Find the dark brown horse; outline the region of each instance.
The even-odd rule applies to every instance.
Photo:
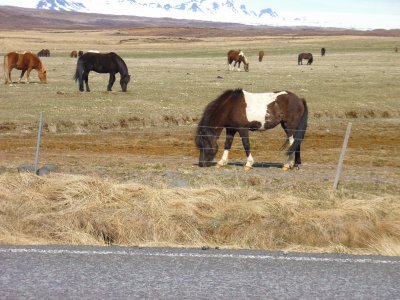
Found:
[[[46,70],[44,66],[38,56],[32,53],[28,52],[24,53],[10,52],[4,56],[4,65],[5,84],[12,83],[11,77],[11,73],[12,69],[16,68],[18,70],[22,70],[20,77],[18,81],[19,83],[27,71],[26,82],[29,83],[30,72],[34,69],[38,71],[38,75],[41,83],[47,83],[46,74]]]
[[[241,63],[243,62],[244,68],[244,69],[247,73],[249,70],[249,63],[246,57],[242,51],[240,50],[229,50],[227,54],[227,61],[228,63],[229,71],[233,71],[236,66],[237,65],[238,65],[237,69],[239,72]],[[234,64],[232,67],[232,63],[234,62]]]
[[[262,62],[263,58],[265,54],[264,51],[260,50],[262,51],[259,51],[259,62]]]
[[[39,57],[50,57],[50,50],[48,49],[43,49],[41,50],[37,53],[38,58]]]
[[[313,57],[311,53],[300,53],[298,56],[298,65],[302,65],[303,64],[302,61],[303,59],[307,59],[307,65],[311,65],[313,61]]]
[[[70,54],[70,57],[73,58],[77,58],[78,56],[78,51],[76,50],[72,50]]]
[[[235,134],[239,133],[247,157],[247,161],[245,167],[246,172],[252,168],[254,161],[250,151],[249,131],[271,129],[280,124],[286,133],[287,139],[282,147],[283,149],[289,142],[290,146],[287,152],[288,162],[282,167],[286,170],[301,164],[300,149],[300,145],[304,138],[307,126],[308,114],[308,108],[305,100],[288,91],[265,93],[250,93],[238,88],[237,90],[228,90],[206,106],[197,128],[195,142],[197,147],[200,151],[199,162],[199,166],[204,167],[211,166],[218,150],[218,146],[217,141],[223,129],[227,130],[224,151],[221,160],[217,163],[217,167],[222,167],[228,163],[228,156]]]
[[[109,82],[107,87],[107,91],[111,91],[116,78],[116,73],[120,73],[120,84],[123,92],[127,92],[127,86],[130,80],[130,75],[129,75],[127,66],[123,59],[114,52],[106,53],[99,53],[87,52],[78,58],[76,70],[74,77],[75,81],[79,81],[79,90],[84,92],[84,82],[86,87],[86,91],[89,92],[90,90],[88,82],[88,76],[90,71],[94,71],[98,73],[110,73]]]
[[[323,48],[321,48],[321,56],[325,56],[326,52],[326,50],[323,46]]]

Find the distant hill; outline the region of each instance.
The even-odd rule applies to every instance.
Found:
[[[155,28],[150,32],[146,32],[146,35],[174,35],[201,36],[205,37],[210,36],[251,36],[274,35],[290,34],[291,35],[364,35],[387,36],[400,36],[400,30],[383,30],[361,31],[330,28],[310,27],[287,27],[255,26],[232,23],[226,23],[205,21],[183,20],[167,18],[157,18],[95,14],[62,11],[22,8],[10,6],[0,6],[0,30],[28,30],[61,29],[65,30],[122,29],[133,29],[137,28],[150,27]],[[135,34],[140,35],[139,30]],[[175,31],[170,29],[175,27]]]

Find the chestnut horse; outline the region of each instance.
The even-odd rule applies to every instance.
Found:
[[[26,82],[29,83],[30,72],[34,69],[38,71],[38,75],[41,83],[47,83],[46,74],[46,70],[44,66],[38,56],[30,52],[26,52],[22,54],[15,52],[10,52],[4,56],[4,66],[5,84],[12,83],[11,77],[11,73],[12,69],[16,68],[18,70],[22,70],[20,77],[18,82],[20,82],[26,71],[27,73],[26,78]]]
[[[303,64],[302,61],[303,59],[307,59],[308,61],[307,60],[307,65],[311,65],[313,61],[313,55],[310,53],[300,53],[298,56],[298,65]]]
[[[229,71],[233,71],[237,64],[238,64],[237,70],[239,71],[241,62],[243,62],[244,68],[244,69],[247,73],[249,70],[249,63],[243,52],[240,50],[229,50],[227,54],[227,59],[228,63]],[[232,63],[234,62],[234,64],[232,67]]]
[[[221,167],[227,165],[228,161],[228,156],[235,134],[239,133],[247,157],[247,161],[245,167],[246,172],[252,168],[254,161],[250,151],[249,131],[272,129],[280,124],[286,133],[287,137],[282,149],[289,143],[290,146],[286,154],[288,158],[287,163],[282,167],[285,171],[301,164],[300,149],[300,145],[304,138],[308,119],[308,108],[305,100],[288,91],[273,92],[267,93],[250,93],[240,89],[235,90],[227,90],[216,99],[208,104],[205,109],[197,128],[195,143],[200,152],[199,159],[199,167],[206,167],[211,166],[218,150],[218,146],[217,141],[224,128],[226,131],[226,137],[224,151],[221,160],[217,163],[217,167]]]

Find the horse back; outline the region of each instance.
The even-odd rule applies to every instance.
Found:
[[[118,64],[117,60],[119,56],[113,52],[107,53],[102,53],[86,52],[78,60],[85,70],[92,70],[98,73],[109,73],[111,72],[118,73]]]
[[[42,65],[41,61],[37,55],[29,52],[23,54],[23,64],[24,68],[31,68],[35,69],[40,70],[42,69]]]

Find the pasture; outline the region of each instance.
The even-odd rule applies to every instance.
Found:
[[[0,85],[0,199],[1,203],[0,243],[50,243],[197,246],[206,244],[211,246],[304,250],[400,255],[399,214],[400,171],[399,144],[400,114],[399,101],[400,55],[394,52],[398,37],[332,36],[214,37],[206,38],[170,36],[136,35],[128,30],[96,31],[49,31],[43,32],[2,32],[1,46],[2,52],[30,50],[35,53],[43,48],[49,48],[52,56],[40,58],[47,69],[48,84],[40,84],[36,71],[31,72],[31,84]],[[225,90],[241,87],[250,92],[289,90],[306,99],[309,109],[309,124],[302,150],[303,166],[298,170],[285,172],[275,166],[285,161],[284,152],[278,150],[286,136],[281,128],[250,134],[253,156],[258,165],[246,173],[240,164],[246,159],[240,140],[236,138],[230,156],[232,164],[222,169],[197,167],[198,152],[194,144],[195,129],[204,107]],[[107,92],[108,75],[91,72],[89,76],[90,92],[79,92],[77,83],[72,79],[76,68],[76,58],[69,58],[73,49],[118,53],[127,64],[131,78],[126,94],[121,92],[118,73],[112,92]],[[47,177],[39,178],[29,175],[18,175],[16,168],[22,164],[33,164],[39,111],[44,113],[44,130],[42,138],[40,164],[55,164],[59,169]],[[250,72],[229,72],[225,56],[229,49],[241,49],[250,61]],[[331,190],[346,126],[352,121],[352,130],[338,191]],[[313,65],[297,65],[297,54],[310,51],[314,57]],[[217,159],[222,155],[224,137],[220,137]],[[262,62],[257,61],[260,49],[266,52]],[[16,81],[20,72],[13,70],[12,79]],[[326,48],[326,56],[320,57],[321,46]]]

